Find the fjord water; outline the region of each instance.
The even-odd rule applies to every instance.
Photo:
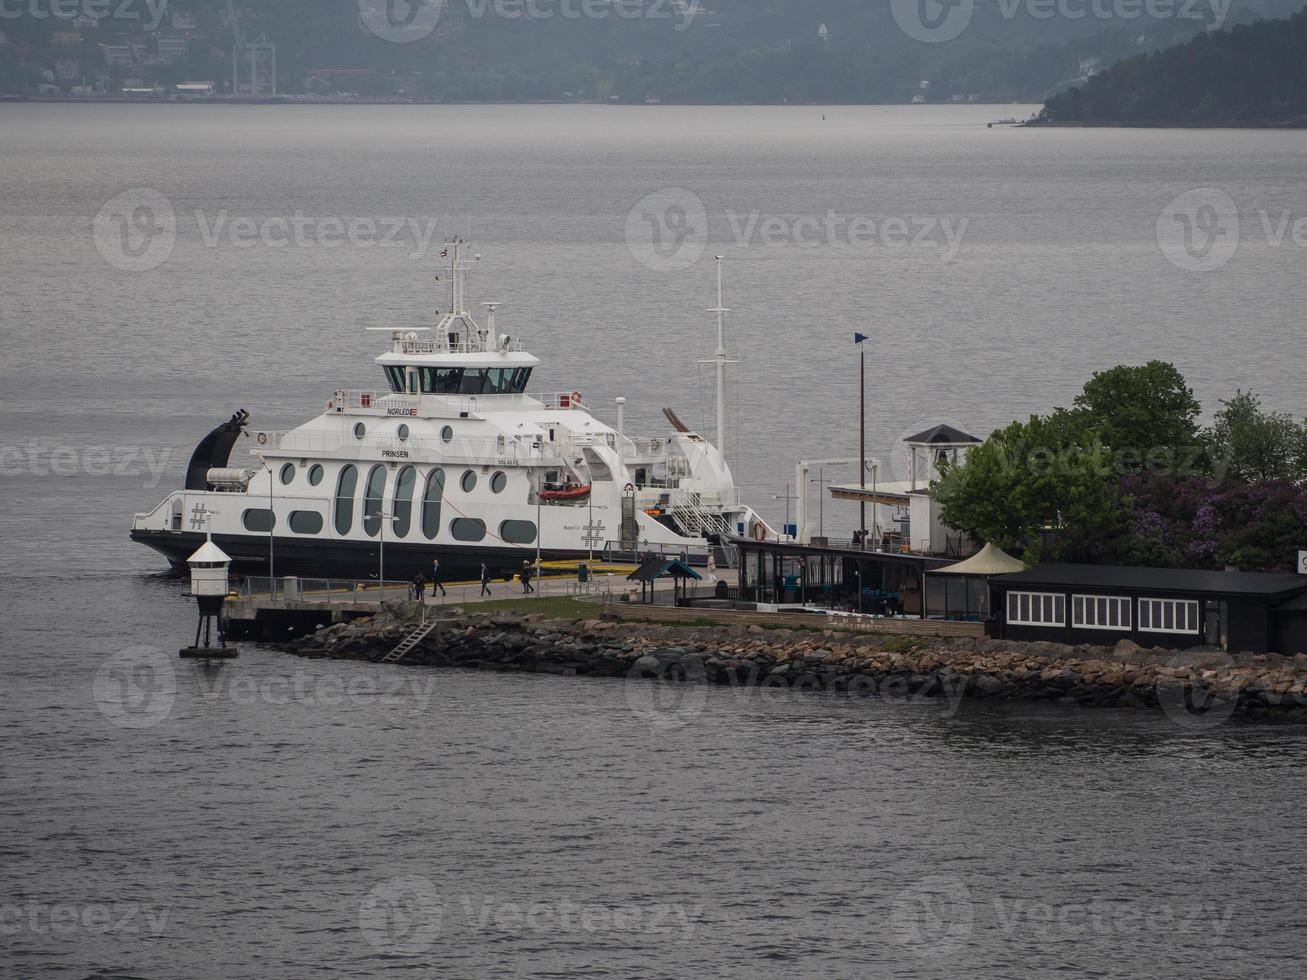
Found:
[[[175,650],[193,629],[194,605],[148,552],[127,542],[129,520],[177,484],[197,438],[240,406],[272,430],[303,421],[338,387],[376,387],[374,326],[423,325],[444,301],[438,255],[409,226],[471,233],[482,256],[472,299],[503,302],[500,324],[544,359],[535,387],[583,392],[602,416],[625,394],[628,431],[653,431],[664,404],[708,428],[711,384],[696,362],[708,354],[713,254],[726,256],[731,345],[740,362],[730,450],[748,499],[779,522],[795,459],[857,452],[855,329],[871,335],[869,445],[894,473],[900,436],[943,419],[975,432],[1069,401],[1091,370],[1157,356],[1177,363],[1209,410],[1237,388],[1257,388],[1271,408],[1303,413],[1304,249],[1263,230],[1303,216],[1307,134],[1286,132],[985,129],[1006,108],[817,108],[5,106],[0,106],[0,320],[4,329],[0,709],[0,967],[12,977],[373,975],[611,976],[1300,975],[1304,740],[1290,728],[1187,728],[1163,716],[999,709],[939,702],[702,692],[702,699],[651,707],[646,691],[611,682],[439,672],[296,659],[252,646],[215,676],[180,664],[145,703],[106,704],[105,663],[136,646]],[[95,246],[92,223],[108,200],[133,187],[159,192],[176,212],[176,245],[164,263],[143,272],[114,267]],[[1231,195],[1242,221],[1237,250],[1219,269],[1181,269],[1157,243],[1157,222],[1177,195],[1206,187]],[[656,203],[703,201],[710,241],[689,269],[642,264],[627,243],[648,194]],[[403,219],[398,247],[322,241],[272,246],[216,230],[301,213],[309,222]],[[910,236],[858,245],[821,227],[826,216],[902,220]],[[955,255],[936,231],[946,220],[963,234]],[[827,530],[847,530],[853,517],[829,506]]]

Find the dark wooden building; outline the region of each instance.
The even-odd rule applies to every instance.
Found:
[[[1055,564],[990,579],[992,626],[999,638],[1110,645],[1125,637],[1145,647],[1185,648],[1204,644],[1235,652],[1277,652],[1285,655],[1307,651],[1307,575],[1069,564]]]

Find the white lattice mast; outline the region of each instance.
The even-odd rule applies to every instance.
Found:
[[[449,308],[440,321],[438,328],[438,342],[443,346],[447,346],[455,325],[461,322],[467,329],[467,342],[471,342],[473,336],[482,337],[481,329],[467,308],[467,295],[466,276],[471,265],[465,255],[468,243],[456,237],[448,240],[441,255],[449,260]],[[479,260],[480,256],[475,254],[473,261]]]
[[[716,425],[717,429],[716,445],[723,458],[726,459],[726,366],[737,362],[726,357],[724,322],[725,314],[731,312],[723,306],[723,256],[716,256],[717,276],[717,305],[706,312],[716,315],[717,335],[717,344],[712,361],[701,361],[715,366],[715,377]]]

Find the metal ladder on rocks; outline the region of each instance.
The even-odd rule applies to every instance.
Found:
[[[424,618],[423,622],[416,628],[402,639],[393,650],[381,659],[380,663],[398,663],[434,631],[441,621],[434,618],[428,621]]]

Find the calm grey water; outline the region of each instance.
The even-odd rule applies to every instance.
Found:
[[[977,432],[1070,399],[1091,370],[1154,356],[1176,361],[1208,408],[1237,388],[1256,387],[1271,407],[1302,414],[1301,314],[1307,295],[1293,222],[1307,214],[1307,136],[1300,133],[986,130],[993,109],[636,108],[110,107],[0,105],[0,322],[3,329],[0,538],[0,970],[11,976],[615,976],[1300,976],[1304,919],[1293,883],[1303,870],[1304,740],[1293,731],[1252,727],[1186,728],[1162,716],[1015,711],[879,698],[747,696],[721,689],[661,702],[626,684],[305,662],[253,647],[214,676],[140,649],[176,650],[193,627],[193,605],[125,529],[177,482],[196,439],[241,405],[268,429],[302,422],[339,386],[375,386],[373,325],[421,324],[438,304],[438,252],[408,230],[384,245],[332,229],[361,219],[471,232],[483,257],[472,298],[504,302],[501,324],[545,358],[541,388],[583,391],[603,415],[617,394],[629,397],[628,430],[653,428],[666,404],[697,425],[711,418],[706,356],[713,254],[725,255],[732,345],[741,362],[731,450],[747,493],[777,519],[795,459],[857,451],[855,328],[871,335],[869,442],[893,470],[900,436],[939,419]],[[176,223],[167,260],[140,272],[92,228],[118,194],[144,187],[166,198]],[[1172,202],[1175,211],[1231,198],[1240,224],[1209,248],[1176,251]],[[299,244],[272,243],[298,210],[307,226]],[[851,523],[832,506],[828,529]]]

